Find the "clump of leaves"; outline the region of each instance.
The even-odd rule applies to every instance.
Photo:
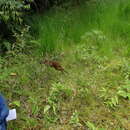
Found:
[[[56,103],[59,101],[62,101],[69,98],[70,96],[71,98],[72,93],[72,89],[68,88],[60,83],[56,83],[52,84],[52,89],[51,87],[50,95],[48,99]]]
[[[14,55],[20,52],[28,53],[29,52],[30,42],[31,37],[28,32],[29,32],[29,26],[24,26],[26,27],[22,28],[20,33],[16,33],[15,31],[14,36],[16,38],[14,43],[12,44],[9,42],[4,42],[4,46],[6,47],[8,55],[9,54]]]
[[[86,126],[90,129],[88,130],[105,130],[107,129],[101,128],[97,128],[94,123],[93,123],[89,121],[85,122]]]
[[[94,124],[88,121],[85,123],[87,127],[91,130],[97,130],[97,129]]]
[[[81,126],[79,119],[79,116],[77,111],[75,111],[72,115],[69,123],[77,126]]]
[[[101,97],[104,101],[104,105],[105,104],[109,107],[113,109],[116,108],[119,103],[119,100],[117,95],[113,95],[112,92],[109,91],[109,89],[103,88],[100,90],[100,99]]]
[[[72,89],[68,88],[62,84],[60,83],[56,83],[52,84],[52,86],[50,90],[49,96],[47,100],[47,104],[44,109],[44,113],[46,118],[49,122],[51,122],[55,123],[58,119],[59,118],[58,114],[59,108],[61,102],[66,100],[70,98],[71,98],[72,93]]]
[[[31,43],[30,38],[31,40],[31,37],[29,33],[29,31],[30,27],[26,25],[24,28],[22,28],[21,32],[19,34],[17,33],[14,34],[15,38],[16,36],[16,41],[15,42],[12,46],[11,51],[16,53],[23,52],[28,54],[29,52],[29,50],[30,52],[33,46]]]
[[[17,101],[13,101],[10,105],[11,106],[20,107],[21,105],[20,101],[16,100]]]
[[[17,24],[22,24],[23,20],[23,15],[22,11],[25,9],[29,9],[30,7],[29,5],[25,5],[23,1],[9,0],[0,0],[0,16],[1,22],[2,20],[5,24],[6,22],[6,25],[12,29],[14,29]]]
[[[102,31],[94,30],[90,31],[92,32],[88,32],[84,34],[81,38],[81,42],[80,46],[78,46],[75,53],[76,59],[80,60],[81,61],[86,61],[87,59],[87,63],[89,61],[93,63],[93,62],[95,63],[99,63],[104,61],[105,59],[106,61],[106,57],[101,57],[97,54],[98,52],[99,47],[103,45],[103,43],[104,45],[106,40],[107,42],[107,39],[105,35],[104,35]]]
[[[77,82],[79,86],[77,89],[78,91],[78,97],[80,98],[87,99],[89,94],[89,91],[88,86],[89,86],[87,82],[83,80],[79,80],[81,79],[77,80]]]
[[[84,61],[90,58],[91,56],[92,58],[95,54],[95,47],[92,46],[90,47],[85,44],[82,45],[77,47],[75,54],[77,55],[75,55],[78,60],[80,60]]]
[[[81,37],[81,42],[87,44],[99,46],[100,44],[107,40],[107,39],[103,32],[99,30],[92,30],[91,32],[87,32],[82,36]]]
[[[118,96],[113,96],[115,97],[112,97],[108,99],[106,99],[108,100],[104,102],[107,106],[114,109],[116,106],[117,108],[117,106],[119,103]]]
[[[117,94],[122,97],[126,99],[129,99],[130,101],[130,81],[129,80],[125,83],[127,84],[119,88]]]
[[[28,101],[31,105],[32,103],[31,110],[31,114],[34,115],[38,115],[39,110],[40,112],[39,108],[40,110],[39,105],[38,99],[33,97],[29,97]]]
[[[24,2],[25,1],[13,0],[0,0],[0,30],[1,28],[0,36],[3,42],[1,42],[0,50],[3,52],[8,51],[8,50],[13,43],[14,43],[15,39],[17,40],[18,35],[20,35],[22,29],[26,27],[23,26],[23,20],[24,10],[28,10],[30,7],[30,5],[29,4],[25,5]]]
[[[102,56],[98,55],[97,47],[92,45],[90,46],[86,44],[83,44],[79,45],[76,49],[75,54],[75,58],[79,61],[83,62],[88,65],[94,64],[101,65],[101,63],[105,63],[103,62],[107,61],[107,57],[106,56]]]

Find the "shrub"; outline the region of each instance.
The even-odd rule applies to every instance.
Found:
[[[23,13],[24,11],[23,10],[31,8],[28,6],[30,5],[25,5],[23,1],[9,0],[0,0],[0,27],[1,31],[0,34],[0,38],[2,41],[5,40],[11,43],[12,42],[14,42],[15,38],[15,33],[20,33],[22,28],[23,28],[23,17],[24,13]],[[1,42],[0,49],[3,52],[5,52],[7,49],[5,45],[4,46],[5,41],[3,42]]]

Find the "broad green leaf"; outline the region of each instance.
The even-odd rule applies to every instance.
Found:
[[[48,112],[48,110],[52,107],[50,105],[46,105],[44,109],[44,114]]]
[[[20,106],[20,101],[15,101],[11,104],[17,105],[15,106],[20,107],[21,105]]]
[[[88,128],[92,130],[96,130],[96,128],[93,123],[92,123],[88,121],[86,124]]]

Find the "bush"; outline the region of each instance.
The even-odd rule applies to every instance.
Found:
[[[14,34],[16,33],[20,33],[22,28],[23,28],[23,14],[24,16],[23,10],[25,10],[26,8],[26,10],[30,8],[30,6],[29,5],[25,5],[23,1],[9,0],[0,0],[0,30],[1,28],[0,35],[0,39],[2,42],[0,44],[0,50],[3,52],[5,52],[7,49],[5,45],[4,46],[5,40],[11,43],[12,41],[13,43],[15,39],[16,39]]]

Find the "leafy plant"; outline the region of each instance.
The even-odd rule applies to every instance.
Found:
[[[2,51],[5,51],[9,49],[9,46],[11,46],[13,42],[14,42],[16,37],[16,33],[19,34],[21,33],[21,29],[23,28],[23,20],[24,10],[28,10],[30,7],[29,3],[27,6],[26,4],[25,6],[24,1],[14,0],[0,0],[0,27],[1,29],[0,36],[2,40],[3,40],[3,39],[7,41],[4,41],[5,42],[1,43],[0,48]]]
[[[86,82],[87,81],[79,80],[77,82],[79,86],[79,88],[77,88],[78,92],[78,97],[85,99],[87,99],[89,95],[89,91],[88,86]]]
[[[52,89],[51,87],[50,95],[48,99],[51,101],[55,102],[56,103],[60,101],[62,101],[69,98],[70,96],[71,98],[72,93],[72,89],[68,88],[60,83],[56,83],[52,84]]]
[[[101,128],[97,128],[92,122],[88,121],[84,123],[86,124],[86,125],[89,129],[90,130],[105,130],[107,129]]]
[[[112,94],[113,93],[109,92],[109,90],[105,88],[102,88],[100,91],[100,98],[103,98],[104,102],[108,107],[113,108],[117,107],[118,103],[119,105],[119,100],[117,95],[113,96],[110,94]],[[111,97],[109,96],[111,95]]]
[[[30,52],[33,46],[31,43],[30,38],[31,40],[31,37],[29,33],[29,31],[30,27],[26,25],[26,26],[22,28],[20,33],[16,33],[15,31],[14,35],[16,39],[14,43],[13,45],[12,43],[12,45],[8,51],[13,52],[11,53],[16,53],[23,52],[28,54],[30,49]]]
[[[15,101],[11,104],[16,106],[19,107],[21,106],[20,101]]]
[[[40,102],[37,102],[37,98],[35,98],[32,96],[30,97],[29,98],[29,103],[33,104],[32,105],[31,109],[31,113],[34,115],[37,115],[39,111],[39,108],[40,110],[38,103]]]
[[[103,100],[107,100],[109,95],[108,94],[108,89],[103,87],[100,91],[100,97],[103,98],[105,99]]]
[[[104,35],[102,31],[95,30],[91,30],[93,31],[87,32],[83,35],[82,34],[80,44],[77,48],[75,52],[75,55],[78,60],[83,61],[87,61],[88,63],[88,61],[92,62],[99,63],[105,60],[106,57],[104,56],[101,57],[97,55],[99,48],[100,50],[102,46],[106,43],[107,39],[105,35]]]
[[[119,88],[117,94],[122,97],[126,99],[128,98],[130,101],[130,83],[129,79],[126,83],[126,85],[124,85],[124,86]]]
[[[14,31],[16,29],[18,29],[17,26],[22,24],[23,22],[23,12],[21,12],[25,9],[29,9],[31,7],[28,5],[24,5],[24,2],[23,1],[9,0],[0,0],[0,8],[1,6],[0,11],[0,20],[5,23],[9,30]]]
[[[87,120],[86,125],[90,130],[98,130],[93,123],[92,123],[88,121]]]
[[[108,107],[113,108],[117,107],[117,106],[119,103],[118,96],[113,96],[115,97],[112,97],[108,99],[106,99],[108,100],[104,102]]]
[[[69,123],[77,126],[81,126],[79,119],[78,112],[76,110],[72,115],[70,120]]]
[[[89,47],[85,44],[78,46],[75,53],[76,59],[84,61],[92,57],[93,57],[95,51],[95,47],[91,46],[92,47]]]
[[[58,115],[59,106],[61,102],[70,98],[72,94],[72,90],[70,88],[66,88],[66,86],[65,86],[60,83],[54,83],[54,85],[53,83],[50,91],[49,96],[47,100],[47,104],[44,108],[44,114],[47,116],[45,116],[47,120],[51,120],[49,121],[54,122],[59,118]],[[52,116],[53,114],[53,118],[51,118]]]
[[[93,44],[96,44],[97,45],[102,42],[102,41],[107,40],[107,39],[103,32],[99,30],[92,30],[91,32],[87,32],[83,35],[81,37],[81,42],[84,43],[88,44],[86,43],[91,44],[89,43]]]

